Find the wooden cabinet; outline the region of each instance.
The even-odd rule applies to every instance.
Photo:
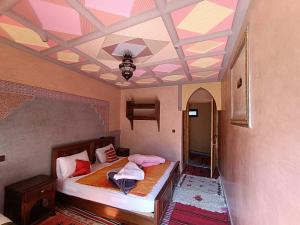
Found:
[[[40,175],[21,181],[5,187],[5,205],[4,214],[14,222],[14,223],[24,225],[37,223],[46,218],[47,216],[55,214],[55,194],[56,190],[55,185],[55,179],[51,177],[44,175]]]
[[[154,103],[137,103],[134,101],[127,101],[126,106],[126,116],[130,122],[131,126],[131,129],[133,129],[133,121],[136,120],[155,120],[157,121],[158,129],[159,132],[160,128],[160,103],[158,100]]]
[[[122,148],[120,147],[116,149],[116,152],[117,156],[128,157],[130,154],[130,149],[128,148]]]

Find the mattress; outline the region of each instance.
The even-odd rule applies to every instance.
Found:
[[[57,191],[71,196],[75,196],[84,199],[112,206],[117,208],[124,209],[131,211],[139,212],[144,213],[149,213],[154,212],[154,202],[156,197],[168,178],[170,173],[175,165],[175,163],[171,161],[170,165],[149,194],[143,197],[138,196],[130,194],[126,195],[122,192],[104,188],[91,186],[76,183],[77,180],[87,175],[80,176],[71,178],[61,179],[57,179]],[[92,172],[110,165],[113,163],[96,163],[92,165]]]

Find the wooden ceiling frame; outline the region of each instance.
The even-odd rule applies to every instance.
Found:
[[[163,22],[179,58],[163,60],[158,63],[156,62],[142,64],[139,68],[147,70],[148,76],[155,78],[156,80],[155,84],[148,84],[147,87],[152,86],[169,86],[170,82],[163,81],[160,76],[149,70],[148,66],[153,66],[162,63],[180,63],[183,73],[186,77],[187,81],[177,81],[176,84],[180,84],[198,82],[199,79],[194,79],[188,66],[187,61],[203,58],[224,55],[222,66],[217,68],[200,69],[195,72],[202,72],[219,69],[218,79],[212,78],[207,79],[207,81],[217,81],[222,79],[227,68],[234,48],[244,21],[245,16],[251,0],[239,0],[235,13],[233,24],[231,29],[204,35],[199,35],[191,38],[179,39],[176,29],[171,16],[171,12],[204,0],[196,0],[174,1],[168,2],[165,0],[155,0],[156,8],[107,27],[88,10],[76,0],[67,0],[70,6],[77,11],[80,15],[85,17],[89,22],[95,26],[96,31],[74,39],[69,41],[65,41],[38,27],[10,10],[16,1],[12,0],[10,5],[6,5],[1,8],[0,3],[0,13],[9,17],[38,33],[43,41],[50,39],[57,43],[57,46],[38,52],[24,46],[4,40],[4,38],[0,38],[0,41],[26,51],[37,56],[48,60],[56,64],[67,68],[83,75],[116,87],[111,81],[107,81],[99,78],[100,73],[96,76],[83,71],[79,69],[79,65],[90,64],[96,64],[107,73],[116,73],[118,69],[112,69],[90,56],[74,47],[80,44],[115,33],[116,32],[147,21],[158,17],[162,18]],[[209,40],[222,37],[229,37],[225,49],[225,50],[185,56],[182,47],[183,45],[192,44],[197,42]],[[85,61],[72,64],[65,64],[49,57],[49,54],[68,49],[84,57]],[[136,83],[136,78],[130,81],[131,86],[121,88],[138,88],[144,86]],[[171,73],[173,76],[177,73]],[[118,77],[117,81],[121,81]]]

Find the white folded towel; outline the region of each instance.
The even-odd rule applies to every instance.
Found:
[[[118,173],[114,175],[114,179],[118,180],[121,179],[129,179],[140,180],[144,180],[144,171],[138,167],[135,163],[131,162],[128,162]]]
[[[0,213],[0,224],[3,224],[11,222],[11,220],[10,220],[6,217]]]

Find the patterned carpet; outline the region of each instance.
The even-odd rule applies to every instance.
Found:
[[[179,203],[172,203],[170,205],[165,218],[164,219],[162,225],[228,225],[230,224],[227,213],[220,213],[212,212],[194,207],[192,206],[186,205]],[[169,216],[167,216],[168,214],[169,212]]]
[[[38,225],[119,225],[121,224],[114,221],[111,221],[95,215],[86,211],[70,206],[60,206],[56,207],[56,215],[48,218]]]
[[[218,179],[214,179],[186,174],[182,174],[181,178],[175,190],[173,197],[173,202],[170,204],[162,222],[162,225],[229,225],[230,222],[223,192],[220,184]]]

